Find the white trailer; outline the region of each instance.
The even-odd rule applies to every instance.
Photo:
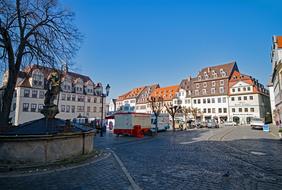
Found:
[[[116,113],[114,117],[115,119],[115,124],[113,133],[119,135],[132,135],[137,137],[141,137],[149,131],[151,127],[151,116],[150,114],[142,113],[129,112],[127,113]]]

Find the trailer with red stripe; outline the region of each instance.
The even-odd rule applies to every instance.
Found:
[[[125,113],[123,112],[119,113],[115,113],[114,117],[115,119],[115,124],[114,128],[113,133],[117,135],[131,135],[137,137],[143,137],[145,133],[146,134],[149,133],[151,128],[151,114],[144,113],[128,112]]]

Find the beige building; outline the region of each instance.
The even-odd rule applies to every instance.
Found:
[[[72,119],[81,116],[92,118],[101,118],[102,102],[102,97],[94,91],[98,84],[101,85],[100,83],[96,84],[87,76],[71,72],[70,73],[67,68],[63,71],[63,75],[61,88],[61,92],[56,102],[58,103],[59,111],[60,113],[55,117],[63,119]],[[40,112],[44,104],[45,93],[47,88],[47,79],[51,71],[50,68],[35,66],[36,65],[26,68],[20,73],[15,90],[14,96],[11,108],[11,116],[13,124],[18,125],[33,120],[42,118],[43,116]],[[3,84],[4,86],[6,79],[7,75],[4,75]],[[104,98],[104,109],[106,102]]]

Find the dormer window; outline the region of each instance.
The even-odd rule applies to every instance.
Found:
[[[32,85],[35,86],[43,86],[44,82],[44,77],[42,73],[37,69],[38,70],[34,70],[32,73]]]
[[[201,76],[198,76],[198,80],[201,80]]]
[[[208,79],[209,77],[206,73],[205,75],[205,79]]]

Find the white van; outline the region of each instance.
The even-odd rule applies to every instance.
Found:
[[[158,126],[158,131],[165,131],[169,129],[170,127],[169,115],[167,114],[160,114],[158,117],[158,121],[157,128]],[[154,114],[152,114],[151,117],[151,130],[154,131],[156,126],[156,118]]]

